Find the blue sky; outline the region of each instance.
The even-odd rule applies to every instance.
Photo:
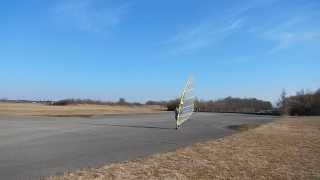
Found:
[[[42,99],[87,98],[106,100],[116,100],[121,96],[130,101],[138,101],[168,99],[177,97],[188,76],[192,74],[196,80],[196,94],[201,99],[216,99],[228,96],[243,97],[255,97],[275,102],[284,87],[290,95],[302,88],[312,90],[320,88],[320,0],[246,0],[242,1],[230,0],[223,1],[213,0],[163,0],[159,1],[141,0],[34,0],[25,1],[11,0],[0,2],[0,20],[1,24],[0,37],[0,98],[19,99]]]

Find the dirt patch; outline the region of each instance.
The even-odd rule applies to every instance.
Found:
[[[236,134],[225,138],[194,145],[186,148],[179,149],[174,152],[159,154],[133,161],[113,164],[98,168],[79,171],[71,173],[67,173],[63,176],[47,178],[52,180],[63,179],[69,180],[78,179],[320,179],[320,117],[304,117],[302,118],[284,118],[280,120],[269,124],[261,125],[260,127]]]
[[[235,125],[231,125],[227,127],[227,128],[238,131],[245,131],[256,128],[260,126],[260,124],[256,124],[250,123],[252,124],[247,124]]]

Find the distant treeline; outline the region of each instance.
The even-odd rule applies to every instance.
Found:
[[[149,105],[158,105],[162,106],[167,107],[167,111],[174,111],[176,108],[177,107],[179,106],[180,99],[173,99],[175,100],[163,101],[148,101],[144,104]]]
[[[88,99],[66,99],[55,101],[50,101],[28,100],[14,100],[0,99],[0,102],[15,103],[36,103],[49,105],[58,106],[75,105],[82,104],[101,105],[122,105],[135,106],[139,106],[143,105],[142,103],[134,102],[127,102],[124,98],[120,98],[119,100],[115,102],[109,101],[104,101]]]
[[[39,103],[46,104],[51,102],[53,101],[39,100],[18,100],[4,99],[0,99],[0,102],[13,103]]]
[[[203,112],[223,112],[230,113],[228,112],[241,113],[256,113],[272,109],[272,105],[271,102],[267,101],[259,100],[255,98],[238,98],[228,97],[226,98],[214,101],[210,100],[211,101],[196,101],[195,103],[195,107],[196,111]]]
[[[237,113],[260,113],[258,112],[265,113],[269,113],[269,115],[272,111],[272,104],[268,101],[264,101],[253,98],[238,98],[229,97],[215,101],[211,100],[207,101],[200,100],[196,100],[195,103],[195,111],[200,112],[216,112]],[[149,101],[145,104],[156,105],[161,105],[166,106],[168,111],[172,111],[177,107],[178,107],[180,100],[178,99],[174,99],[176,100],[164,101]]]
[[[296,95],[287,97],[285,91],[283,91],[280,99],[278,104],[279,110],[283,113],[281,114],[294,115],[307,115],[305,116],[314,115],[320,115],[320,89],[314,92],[306,92],[302,90],[296,93]]]
[[[136,102],[127,102],[124,98],[120,98],[117,102],[106,101],[102,101],[89,99],[67,99],[56,101],[51,102],[50,105],[60,106],[71,105],[85,104],[100,105],[120,105],[135,106],[139,106],[143,105],[143,104]]]
[[[320,89],[314,92],[306,92],[302,90],[296,93],[296,95],[287,97],[285,91],[282,92],[280,99],[277,105],[277,108],[273,108],[271,103],[269,101],[265,101],[254,98],[240,98],[228,97],[223,99],[206,101],[202,100],[195,100],[195,111],[200,112],[212,112],[235,113],[244,113],[267,114],[271,114],[276,115],[280,114],[295,115],[320,115]],[[56,101],[42,101],[20,100],[14,100],[0,99],[0,102],[23,103],[40,103],[49,105],[60,106],[82,104],[109,105],[124,105],[131,106],[152,105],[158,105],[166,107],[168,111],[173,111],[179,104],[180,100],[178,99],[171,100],[165,101],[148,101],[145,103],[131,102],[127,102],[124,98],[120,98],[117,102],[103,101],[87,99],[67,99]]]

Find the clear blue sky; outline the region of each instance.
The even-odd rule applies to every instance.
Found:
[[[91,98],[105,100],[115,100],[122,96],[130,101],[138,101],[168,99],[178,96],[183,85],[189,74],[193,74],[196,80],[196,88],[197,96],[202,99],[215,99],[228,96],[245,97],[255,97],[275,102],[284,87],[290,95],[302,88],[312,90],[320,88],[320,0],[314,0],[228,0],[224,1],[216,0],[163,0],[159,1],[143,0],[32,0],[25,1],[16,0],[1,1],[0,10],[1,29],[0,34],[0,98],[19,99],[51,99],[74,98]]]

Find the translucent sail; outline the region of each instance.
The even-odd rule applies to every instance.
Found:
[[[183,91],[180,99],[180,103],[179,105],[177,121],[176,120],[177,126],[179,126],[188,120],[193,113],[194,111],[194,101],[195,97],[194,94],[194,90],[193,83],[194,81],[192,77],[191,76],[188,80],[186,85]]]

